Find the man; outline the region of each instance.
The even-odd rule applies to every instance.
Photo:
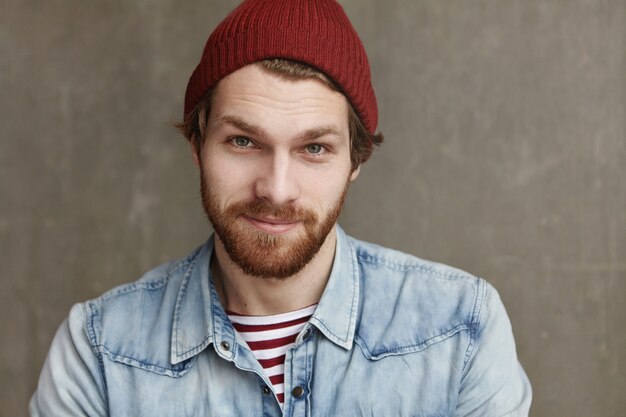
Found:
[[[29,409],[33,415],[54,416],[306,416],[520,416],[528,414],[531,387],[516,357],[509,320],[495,290],[484,281],[463,272],[348,237],[336,223],[349,186],[382,137],[376,134],[377,110],[365,51],[341,7],[333,0],[252,0],[242,3],[215,29],[189,82],[185,102],[185,118],[180,127],[190,141],[200,173],[203,206],[216,233],[208,242],[184,259],[156,268],[134,283],[114,289],[97,299],[75,306],[55,338]]]

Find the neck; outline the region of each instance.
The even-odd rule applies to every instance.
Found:
[[[231,260],[218,235],[215,236],[215,247],[214,256],[211,263],[211,272],[217,291],[222,303],[227,310],[247,315],[269,315],[283,313],[300,309],[319,302],[330,275],[334,258],[336,243],[336,231],[334,227],[327,237],[319,251],[315,256],[300,272],[285,279],[267,278],[261,278],[245,274],[242,269]]]

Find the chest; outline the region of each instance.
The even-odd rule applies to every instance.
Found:
[[[284,382],[285,404],[282,412],[270,384],[250,352],[242,347],[231,361],[219,356],[211,346],[193,359],[187,371],[176,375],[163,375],[156,370],[144,369],[120,363],[105,363],[109,398],[116,398],[109,404],[111,416],[262,416],[361,416],[419,416],[424,417],[453,415],[463,368],[464,349],[467,345],[462,332],[425,348],[394,349],[372,358],[368,353],[368,347],[358,338],[352,349],[342,349],[319,335],[313,335],[310,339],[288,351],[285,357]]]

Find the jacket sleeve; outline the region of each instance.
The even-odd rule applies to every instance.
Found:
[[[530,383],[517,358],[515,344],[509,319],[504,307],[496,290],[482,279],[482,303],[479,296],[476,326],[473,331],[473,336],[467,354],[468,359],[463,372],[455,416],[471,417],[528,416],[532,396]]]
[[[63,416],[106,416],[108,412],[106,402],[106,388],[101,370],[100,354],[90,345],[87,329],[85,305],[77,304],[72,309],[69,316],[60,327],[56,334],[43,367],[39,380],[37,388],[30,401],[29,408],[31,416],[35,417],[40,416],[50,417]]]

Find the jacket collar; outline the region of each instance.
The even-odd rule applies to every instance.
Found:
[[[343,348],[348,350],[352,348],[358,311],[359,291],[359,277],[356,253],[344,231],[337,224],[336,229],[337,240],[334,261],[329,279],[320,301],[310,321],[314,325],[331,341]]]
[[[212,342],[213,328],[212,321],[214,300],[212,300],[209,281],[210,270],[209,266],[215,238],[211,237],[191,258],[190,262],[186,269],[182,270],[183,275],[178,293],[173,319],[170,358],[171,364],[176,364],[195,356],[203,350]]]
[[[170,360],[172,364],[180,363],[200,353],[210,344],[226,341],[233,347],[236,339],[234,330],[222,306],[210,276],[210,259],[213,252],[214,240],[213,235],[191,258],[189,264],[183,271],[184,275],[178,293],[173,317]],[[359,290],[359,279],[356,253],[344,231],[337,224],[336,229],[337,240],[332,271],[321,299],[310,321],[328,339],[344,349],[352,349],[358,310]]]

